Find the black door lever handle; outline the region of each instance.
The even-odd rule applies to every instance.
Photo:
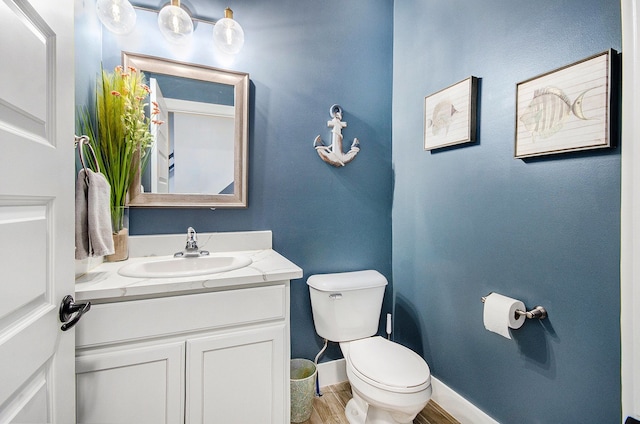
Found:
[[[62,331],[66,331],[74,326],[80,319],[84,313],[90,310],[91,304],[90,302],[76,304],[73,297],[70,295],[66,295],[62,301],[59,310],[59,315],[60,321],[64,324],[60,327]]]

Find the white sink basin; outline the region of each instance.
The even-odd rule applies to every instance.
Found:
[[[237,255],[227,256],[212,256],[173,258],[158,260],[152,260],[141,262],[135,262],[122,267],[117,271],[120,275],[128,277],[159,278],[187,277],[224,272],[246,267],[252,263],[252,259],[246,256]]]

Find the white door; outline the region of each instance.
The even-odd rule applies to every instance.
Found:
[[[165,123],[161,125],[151,125],[151,131],[154,138],[154,143],[148,165],[151,172],[151,193],[169,193],[169,165],[170,143],[168,109],[160,88],[155,78],[151,78],[150,83],[151,93],[150,98],[152,102],[156,102],[160,111],[159,115],[154,118]]]
[[[58,308],[63,297],[74,291],[74,136],[74,109],[73,0],[0,0],[0,55],[0,272],[0,423],[73,423],[75,418],[74,355],[74,330],[62,332],[58,316]]]

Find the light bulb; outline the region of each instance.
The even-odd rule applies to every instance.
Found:
[[[241,26],[233,18],[233,12],[228,7],[225,11],[225,18],[218,20],[214,26],[213,33],[214,42],[219,49],[225,53],[233,55],[237,54],[242,49],[244,42],[244,32]]]
[[[186,11],[179,7],[179,1],[172,1],[172,4],[164,7],[160,12],[158,16],[158,26],[163,36],[170,42],[177,44],[185,43],[191,36],[193,32],[193,23],[189,15]]]
[[[104,26],[111,31],[117,34],[125,34],[132,31],[136,22],[136,14],[134,8],[128,0],[97,0],[96,7],[97,15]]]

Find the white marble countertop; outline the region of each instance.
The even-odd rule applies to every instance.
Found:
[[[157,256],[151,252],[148,256],[135,257],[121,262],[105,262],[76,278],[76,301],[90,301],[94,303],[102,303],[168,296],[213,291],[226,290],[234,288],[269,284],[268,283],[301,278],[303,274],[302,269],[269,247],[255,250],[219,251],[212,252],[210,256],[236,254],[247,256],[252,259],[252,263],[245,267],[229,271],[189,277],[163,278],[135,278],[122,276],[117,272],[120,268],[133,262],[138,262],[168,258],[173,256]]]

